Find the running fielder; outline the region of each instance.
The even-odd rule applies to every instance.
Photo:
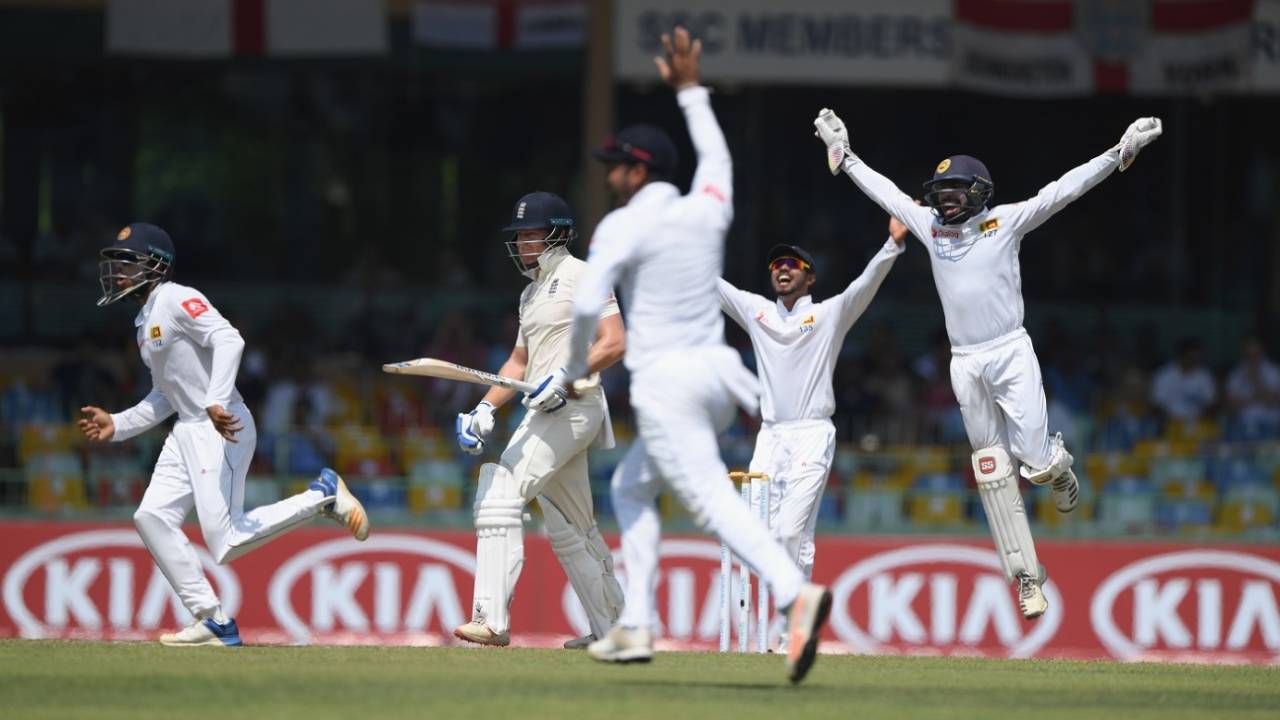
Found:
[[[652,657],[652,625],[660,529],[655,503],[659,478],[668,482],[701,527],[717,534],[768,582],[780,610],[791,617],[791,651],[785,663],[790,680],[800,682],[814,661],[818,633],[830,609],[831,595],[824,587],[808,584],[797,566],[737,495],[718,452],[716,433],[731,421],[736,405],[755,410],[759,382],[745,369],[738,354],[726,345],[715,280],[722,274],[724,239],[732,218],[732,164],[728,148],[710,105],[708,90],[698,84],[699,42],[691,43],[687,30],[676,28],[674,49],[669,35],[662,36],[667,58],[657,60],[663,80],[675,88],[698,158],[691,194],[683,195],[669,180],[678,160],[673,142],[663,131],[651,126],[626,127],[595,154],[608,164],[607,185],[623,205],[605,217],[596,231],[574,304],[571,352],[567,364],[544,389],[529,398],[532,406],[556,405],[573,392],[566,382],[589,374],[588,346],[614,284],[619,283],[628,312],[629,336],[624,363],[631,374],[630,396],[640,436],[614,474],[612,499],[622,531],[622,552],[628,576],[624,614],[606,636],[587,649],[593,659],[611,662],[648,662]]]
[[[771,529],[808,578],[812,577],[814,558],[814,534],[819,504],[835,451],[833,371],[845,337],[865,310],[904,247],[907,226],[891,218],[888,239],[860,276],[836,296],[816,304],[809,295],[818,275],[812,256],[800,247],[780,244],[770,250],[768,267],[776,301],[737,288],[723,278],[718,281],[721,309],[750,335],[762,384],[761,413],[762,422],[749,470],[769,475]]]
[[[926,207],[918,206],[910,197],[852,153],[845,124],[831,111],[824,108],[815,120],[816,134],[827,147],[829,169],[833,175],[842,169],[859,188],[886,211],[901,219],[930,252],[931,265],[952,347],[951,379],[973,451],[972,459],[977,485],[1007,580],[1017,580],[1020,607],[1025,619],[1038,618],[1048,607],[1042,589],[1044,570],[1038,561],[1018,484],[1019,474],[1034,484],[1050,484],[1057,509],[1065,514],[1077,507],[1078,483],[1060,433],[1050,437],[1040,367],[1023,322],[1024,309],[1018,253],[1023,237],[1118,169],[1127,170],[1141,149],[1161,135],[1160,119],[1143,117],[1130,125],[1117,145],[1045,186],[1037,195],[1023,202],[988,207],[995,188],[985,165],[971,156],[959,155],[944,159],[924,186]]]
[[[453,631],[457,638],[483,645],[509,645],[509,607],[523,562],[522,519],[525,505],[536,497],[542,510],[550,543],[587,614],[591,635],[565,642],[565,648],[581,648],[603,635],[622,612],[622,590],[613,573],[612,554],[596,527],[586,459],[590,445],[614,447],[606,402],[597,373],[621,360],[625,346],[625,330],[615,301],[610,297],[597,314],[600,324],[587,361],[591,378],[579,396],[554,403],[531,406],[498,462],[482,464],[474,506],[477,535],[477,563],[474,583],[473,618]],[[568,356],[573,303],[586,263],[570,255],[568,247],[576,237],[574,220],[567,202],[552,193],[535,192],[522,197],[514,206],[511,223],[502,230],[513,235],[507,249],[518,270],[531,280],[520,297],[520,326],[511,355],[498,373],[547,385],[553,370],[563,366]],[[480,455],[494,426],[494,412],[517,393],[513,390],[493,386],[473,411],[457,416],[456,435],[462,450]]]
[[[245,343],[236,329],[195,289],[172,282],[175,254],[170,236],[158,226],[136,222],[120,231],[115,242],[101,251],[100,276],[102,295],[96,304],[101,307],[129,296],[142,306],[135,320],[137,342],[143,363],[151,370],[152,391],[136,406],[114,415],[94,406],[83,407],[79,427],[90,441],[123,441],[152,428],[176,412],[179,417],[164,444],[152,476],[134,518],[138,532],[161,571],[195,620],[185,629],[159,637],[162,644],[174,646],[195,645],[237,646],[242,645],[235,619],[227,617],[202,570],[197,554],[180,526],[194,507],[207,548],[219,564],[226,564],[320,514],[336,520],[363,542],[370,530],[364,508],[333,470],[325,468],[304,493],[247,512],[243,510],[245,478],[257,444],[254,420],[234,384]]]

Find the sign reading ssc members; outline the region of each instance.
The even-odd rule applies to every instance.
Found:
[[[710,81],[738,81],[831,84],[880,84],[902,86],[941,86],[949,79],[951,0],[870,0],[854,3],[838,0],[744,0],[730,4],[712,0],[618,0],[615,10],[615,70],[618,78],[650,81],[657,77],[653,58],[660,53],[660,34],[681,23],[703,42],[703,75]]]

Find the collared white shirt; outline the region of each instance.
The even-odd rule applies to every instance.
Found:
[[[570,380],[585,375],[587,352],[598,317],[614,286],[618,286],[626,312],[627,334],[625,365],[633,374],[646,368],[661,354],[693,348],[724,345],[723,322],[715,279],[722,275],[725,236],[733,217],[731,155],[711,107],[707,88],[691,87],[677,92],[677,100],[684,113],[698,161],[689,195],[683,195],[669,182],[653,182],[643,187],[627,204],[609,213],[596,229],[575,300],[573,346],[567,369]]]
[[[243,400],[234,384],[244,343],[239,333],[197,289],[171,282],[162,282],[153,289],[135,320],[137,342],[143,363],[150,369],[153,389],[138,405],[112,416],[115,426],[113,441],[125,440],[150,428],[177,411],[180,422],[208,420],[206,408],[215,405],[227,406]]]
[[[953,348],[975,345],[999,338],[1023,327],[1024,304],[1018,255],[1023,237],[1111,174],[1118,167],[1118,152],[1111,149],[1043,187],[1037,195],[1025,201],[987,208],[959,225],[943,225],[930,207],[918,205],[890,181],[852,155],[844,160],[843,169],[867,195],[889,213],[903,222],[928,250],[934,279],[943,308],[947,331]]]
[[[535,279],[526,286],[520,298],[519,313],[520,325],[516,345],[527,347],[528,359],[524,380],[534,382],[566,365],[570,349],[573,312],[573,299],[580,277],[586,269],[586,262],[574,257],[564,247],[557,247],[543,253],[539,258],[539,270]],[[620,313],[616,300],[610,295],[598,317],[602,319]]]
[[[717,283],[723,311],[749,334],[757,361],[757,371],[762,383],[761,418],[767,423],[803,420],[829,419],[835,410],[833,373],[845,336],[866,309],[903,248],[890,238],[873,258],[863,273],[838,295],[816,304],[808,294],[800,298],[789,311],[780,299],[771,301],[762,296],[738,289],[723,279]]]

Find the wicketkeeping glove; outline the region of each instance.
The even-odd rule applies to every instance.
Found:
[[[838,173],[844,158],[852,155],[849,145],[848,131],[843,122],[832,110],[823,108],[813,123],[816,129],[815,135],[827,146],[827,157],[829,170],[833,176]]]
[[[1133,163],[1141,149],[1155,140],[1162,132],[1162,124],[1160,118],[1148,117],[1136,120],[1128,127],[1118,144],[1113,148],[1119,151],[1119,171],[1124,172]]]
[[[495,425],[494,408],[489,402],[481,401],[471,413],[457,415],[455,426],[458,443],[463,451],[472,455],[477,455],[483,452],[485,444],[485,439],[492,431]]]
[[[561,368],[545,377],[539,382],[534,392],[526,395],[522,402],[527,408],[550,414],[562,409],[567,403],[566,374],[565,368]]]

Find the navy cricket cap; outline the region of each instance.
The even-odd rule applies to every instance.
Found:
[[[660,128],[646,124],[636,124],[622,129],[617,134],[606,139],[604,145],[594,150],[592,154],[596,159],[606,162],[615,162],[646,165],[653,171],[669,175],[674,173],[678,164],[678,154],[674,143],[668,134]]]
[[[768,256],[768,265],[770,265],[776,260],[783,257],[794,257],[803,261],[808,264],[810,270],[816,272],[816,264],[811,254],[798,246],[783,244],[778,244],[771,249]]]
[[[129,251],[140,256],[152,256],[171,265],[175,257],[174,245],[168,233],[159,227],[151,224],[138,222],[129,225],[119,231],[114,242],[108,247],[103,249],[103,256],[118,251]]]
[[[553,193],[542,191],[535,191],[520,198],[513,208],[511,222],[502,228],[502,232],[516,232],[522,230],[552,229],[558,227],[574,227],[574,220],[572,210],[566,201]]]
[[[982,180],[993,186],[991,175],[984,163],[976,158],[966,155],[955,155],[941,161],[936,168],[934,174],[929,183],[933,183],[944,180],[962,180],[969,183],[976,179]]]

